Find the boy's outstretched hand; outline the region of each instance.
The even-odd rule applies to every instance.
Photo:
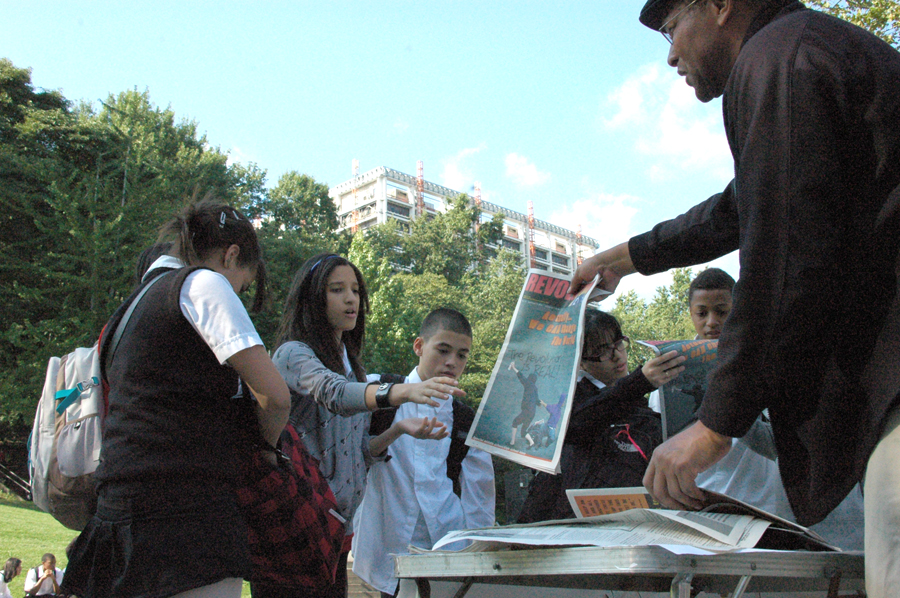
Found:
[[[449,431],[444,424],[436,418],[406,418],[392,423],[388,430],[369,440],[369,449],[371,454],[377,457],[385,454],[389,446],[402,435],[406,434],[418,439],[440,440],[449,436]]]
[[[448,436],[449,432],[444,423],[440,422],[437,418],[429,418],[409,418],[403,419],[395,423],[403,433],[407,434],[417,439],[440,440]]]

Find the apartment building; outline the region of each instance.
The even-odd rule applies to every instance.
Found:
[[[420,213],[428,218],[447,209],[447,201],[461,192],[424,180],[420,161],[416,177],[387,167],[377,167],[330,188],[329,193],[337,208],[341,230],[362,230],[392,219],[406,224]],[[532,214],[521,213],[480,199],[480,189],[476,188],[471,197],[480,206],[483,221],[490,221],[495,214],[501,214],[504,220],[502,246],[520,253],[527,264],[540,269],[571,275],[582,259],[593,254],[600,245],[598,241],[574,231],[534,218]],[[354,161],[354,173],[358,170]]]

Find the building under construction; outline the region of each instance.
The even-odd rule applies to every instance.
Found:
[[[341,230],[349,229],[355,232],[393,219],[405,224],[417,217],[431,217],[447,209],[448,199],[458,196],[460,192],[424,180],[423,163],[418,161],[416,177],[385,167],[380,167],[358,174],[358,162],[354,160],[352,178],[331,188],[329,194],[337,209]],[[495,214],[501,214],[504,220],[502,246],[520,253],[525,263],[536,268],[570,275],[581,261],[594,253],[599,246],[599,241],[574,231],[534,218],[532,203],[527,206],[528,214],[515,211],[481,199],[480,186],[476,183],[474,191],[469,194],[482,211],[482,222],[490,221]]]

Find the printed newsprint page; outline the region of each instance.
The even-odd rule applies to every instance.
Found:
[[[716,364],[718,339],[704,340],[660,341],[638,341],[643,345],[649,347],[658,355],[674,350],[687,356],[687,360],[683,363],[685,370],[677,377],[659,388],[663,441],[674,435],[694,421],[707,386],[707,376]]]
[[[689,546],[717,552],[755,547],[771,522],[753,516],[693,511],[682,511],[658,509],[633,509],[612,514],[573,520],[560,520],[529,524],[456,531],[448,534],[434,545],[434,551],[450,543],[462,540],[472,540],[473,544],[465,550],[472,551],[495,549],[501,544],[514,544],[538,546],[597,546],[601,547],[659,545],[664,546]]]
[[[559,472],[559,462],[580,360],[582,323],[587,299],[599,298],[594,291],[596,280],[574,297],[568,293],[570,277],[532,268],[527,275],[513,318],[467,439],[466,444],[537,470],[552,473]]]
[[[720,514],[747,515],[770,522],[770,527],[766,530],[764,540],[757,545],[768,548],[825,550],[840,550],[836,547],[829,544],[814,531],[757,508],[747,503],[720,493],[704,490],[705,496],[703,512],[710,512]],[[588,519],[601,515],[607,515],[633,509],[662,509],[661,505],[642,487],[626,488],[574,489],[565,490],[577,519]]]

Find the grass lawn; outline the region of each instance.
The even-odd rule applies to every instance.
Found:
[[[13,581],[15,586],[23,584],[26,570],[40,564],[42,555],[48,552],[55,554],[58,568],[65,568],[67,564],[65,549],[72,539],[77,536],[77,532],[67,529],[48,514],[41,511],[32,503],[25,501],[13,494],[0,493],[0,562],[5,563],[8,558],[15,557],[22,560],[22,579]]]
[[[42,555],[48,552],[53,553],[57,559],[57,565],[61,570],[67,566],[66,547],[78,534],[60,524],[50,515],[39,510],[33,503],[25,501],[15,495],[0,492],[0,569],[10,556],[22,559],[23,573],[9,584],[14,596],[21,595],[27,570],[40,564]],[[249,584],[245,581],[241,598],[250,598]]]

